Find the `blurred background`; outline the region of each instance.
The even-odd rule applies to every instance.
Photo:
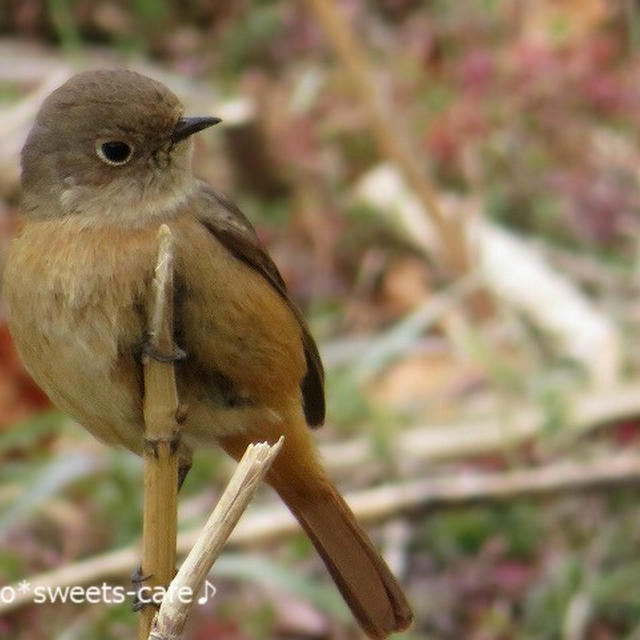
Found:
[[[408,592],[417,620],[405,639],[640,639],[640,385],[638,243],[640,232],[640,4],[634,0],[340,0],[211,2],[207,0],[0,0],[0,271],[19,213],[19,151],[42,99],[79,69],[127,66],[167,83],[184,101],[189,115],[220,115],[225,123],[197,137],[195,173],[230,195],[252,220],[311,325],[327,367],[328,422],[317,434],[328,467]],[[126,584],[136,562],[141,525],[141,462],[126,452],[108,450],[52,406],[26,375],[11,345],[0,305],[0,638],[134,638],[137,624],[129,604],[37,605],[12,598],[19,580],[37,584]],[[189,639],[301,638],[344,639],[361,637],[309,543],[287,520],[272,493],[265,488],[245,516],[245,528],[215,566],[211,577],[218,591],[210,606],[197,607],[189,623]],[[181,495],[180,529],[188,534],[202,526],[233,467],[220,453],[199,454]]]

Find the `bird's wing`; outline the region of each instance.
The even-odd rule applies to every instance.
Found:
[[[199,208],[199,220],[231,254],[260,273],[279,294],[294,314],[301,328],[302,345],[304,350],[307,368],[305,376],[301,382],[301,389],[303,397],[305,418],[309,426],[314,427],[322,425],[325,417],[324,372],[318,349],[301,312],[288,296],[285,283],[275,264],[264,250],[251,224],[237,206],[227,198],[203,183],[199,194],[206,198],[209,206]]]

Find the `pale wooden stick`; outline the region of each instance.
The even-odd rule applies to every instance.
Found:
[[[378,520],[426,506],[459,504],[470,501],[509,499],[525,495],[605,487],[638,482],[640,478],[640,456],[625,453],[605,456],[585,463],[566,461],[535,468],[493,473],[458,473],[394,484],[344,496],[358,519],[364,521]],[[37,586],[48,588],[93,584],[105,579],[126,575],[138,554],[134,547],[126,547],[28,578],[32,590]],[[299,525],[283,505],[276,505],[244,518],[229,537],[229,545],[248,546],[281,540],[300,531]],[[17,583],[11,586],[16,597],[10,601],[0,601],[0,615],[31,603],[32,592],[20,593]],[[194,546],[200,534],[199,530],[182,533],[178,538],[178,550],[181,554]]]
[[[145,431],[144,464],[144,502],[143,523],[142,576],[145,580],[145,586],[152,588],[159,586],[168,587],[174,576],[176,560],[177,514],[178,450],[179,427],[177,423],[178,399],[173,361],[163,362],[146,354],[143,359],[144,379],[144,409]],[[149,348],[159,353],[170,354],[174,353],[173,332],[173,242],[170,228],[164,224],[159,228],[157,261],[148,304],[148,318]],[[155,611],[153,606],[145,606],[140,617],[139,636],[141,640],[148,638]]]
[[[280,450],[283,440],[282,436],[273,446],[266,443],[252,444],[247,448],[222,496],[172,582],[159,610],[148,640],[176,640],[181,636],[188,615],[193,603],[193,598],[180,599],[176,595],[187,592],[193,596],[199,592],[207,575],[221,551],[223,546],[244,512],[263,478]]]

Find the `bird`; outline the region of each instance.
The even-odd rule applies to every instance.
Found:
[[[145,302],[154,271],[158,225],[167,224],[174,238],[175,268],[174,314],[176,354],[163,354],[175,360],[178,393],[184,412],[181,436],[186,452],[217,446],[238,460],[252,441],[285,442],[266,478],[308,534],[361,628],[372,638],[383,638],[410,625],[413,615],[403,590],[327,474],[310,431],[325,420],[324,372],[319,353],[304,317],[290,297],[280,272],[261,244],[252,225],[230,199],[194,176],[191,161],[194,134],[219,122],[217,117],[185,117],[183,104],[164,84],[127,69],[88,70],[73,76],[44,100],[21,153],[22,213],[19,231],[10,245],[3,276],[3,291],[11,336],[28,371],[54,403],[106,444],[123,447],[141,456],[144,444],[142,356],[147,346]]]

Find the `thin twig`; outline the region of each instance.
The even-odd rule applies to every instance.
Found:
[[[279,452],[283,441],[283,436],[273,445],[263,443],[249,445],[235,471],[226,489],[172,582],[169,590],[162,603],[149,638],[151,640],[177,640],[181,635],[188,615],[193,603],[193,598],[178,598],[173,596],[182,593],[197,594],[223,546],[249,504],[261,481]]]

